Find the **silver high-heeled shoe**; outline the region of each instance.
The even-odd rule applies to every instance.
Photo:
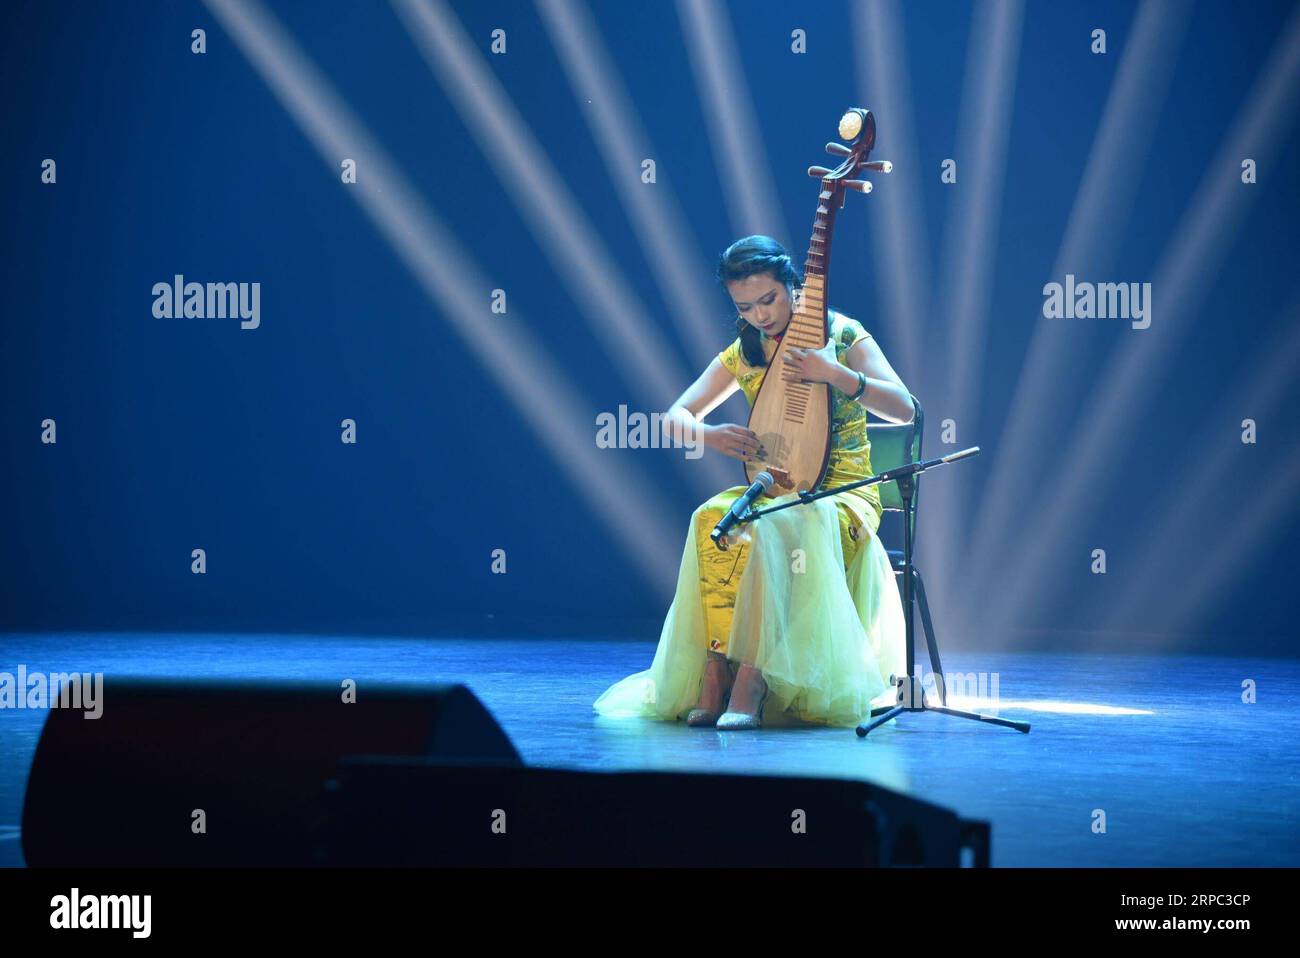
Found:
[[[694,727],[705,727],[714,726],[721,716],[725,713],[728,706],[732,689],[734,685],[734,680],[722,694],[720,708],[716,710],[710,710],[698,708],[692,709],[686,717],[686,725]],[[723,667],[724,671],[729,671],[724,661]]]
[[[760,698],[754,714],[728,711],[719,716],[716,722],[716,728],[723,730],[738,730],[753,729],[761,727],[761,717],[770,688],[764,679],[764,690]]]

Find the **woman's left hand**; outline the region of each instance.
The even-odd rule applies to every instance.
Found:
[[[829,341],[824,347],[818,350],[806,349],[791,346],[783,351],[783,363],[782,378],[787,382],[799,382],[822,383],[831,382],[837,369],[842,367],[836,358],[834,341]]]

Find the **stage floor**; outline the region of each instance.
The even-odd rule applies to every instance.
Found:
[[[583,769],[669,769],[861,778],[991,822],[994,866],[1297,866],[1300,858],[1300,662],[1288,660],[1010,653],[946,655],[946,671],[996,674],[1000,715],[1032,723],[1030,734],[934,714],[908,715],[860,740],[851,729],[780,728],[728,733],[671,723],[601,718],[590,704],[609,684],[650,665],[654,643],[611,639],[491,639],[218,634],[0,634],[0,672],[51,672],[340,680],[466,683],[496,716],[528,764]],[[25,781],[45,712],[0,709],[0,866],[23,865],[18,832]],[[1257,703],[1242,703],[1242,684],[1250,679],[1257,688]],[[1093,830],[1098,809],[1105,813],[1105,833]]]

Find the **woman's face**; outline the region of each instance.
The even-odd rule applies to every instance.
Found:
[[[774,336],[782,332],[791,320],[791,300],[786,286],[777,280],[769,273],[756,273],[742,280],[735,280],[725,283],[739,315],[768,336]]]

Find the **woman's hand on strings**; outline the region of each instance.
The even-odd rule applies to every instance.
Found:
[[[758,460],[760,451],[760,442],[758,436],[747,428],[734,424],[716,424],[708,427],[704,434],[703,441],[706,447],[741,460]]]
[[[787,382],[822,383],[831,382],[841,365],[836,359],[834,341],[829,341],[825,346],[817,350],[800,348],[792,345],[783,350],[782,379]]]

